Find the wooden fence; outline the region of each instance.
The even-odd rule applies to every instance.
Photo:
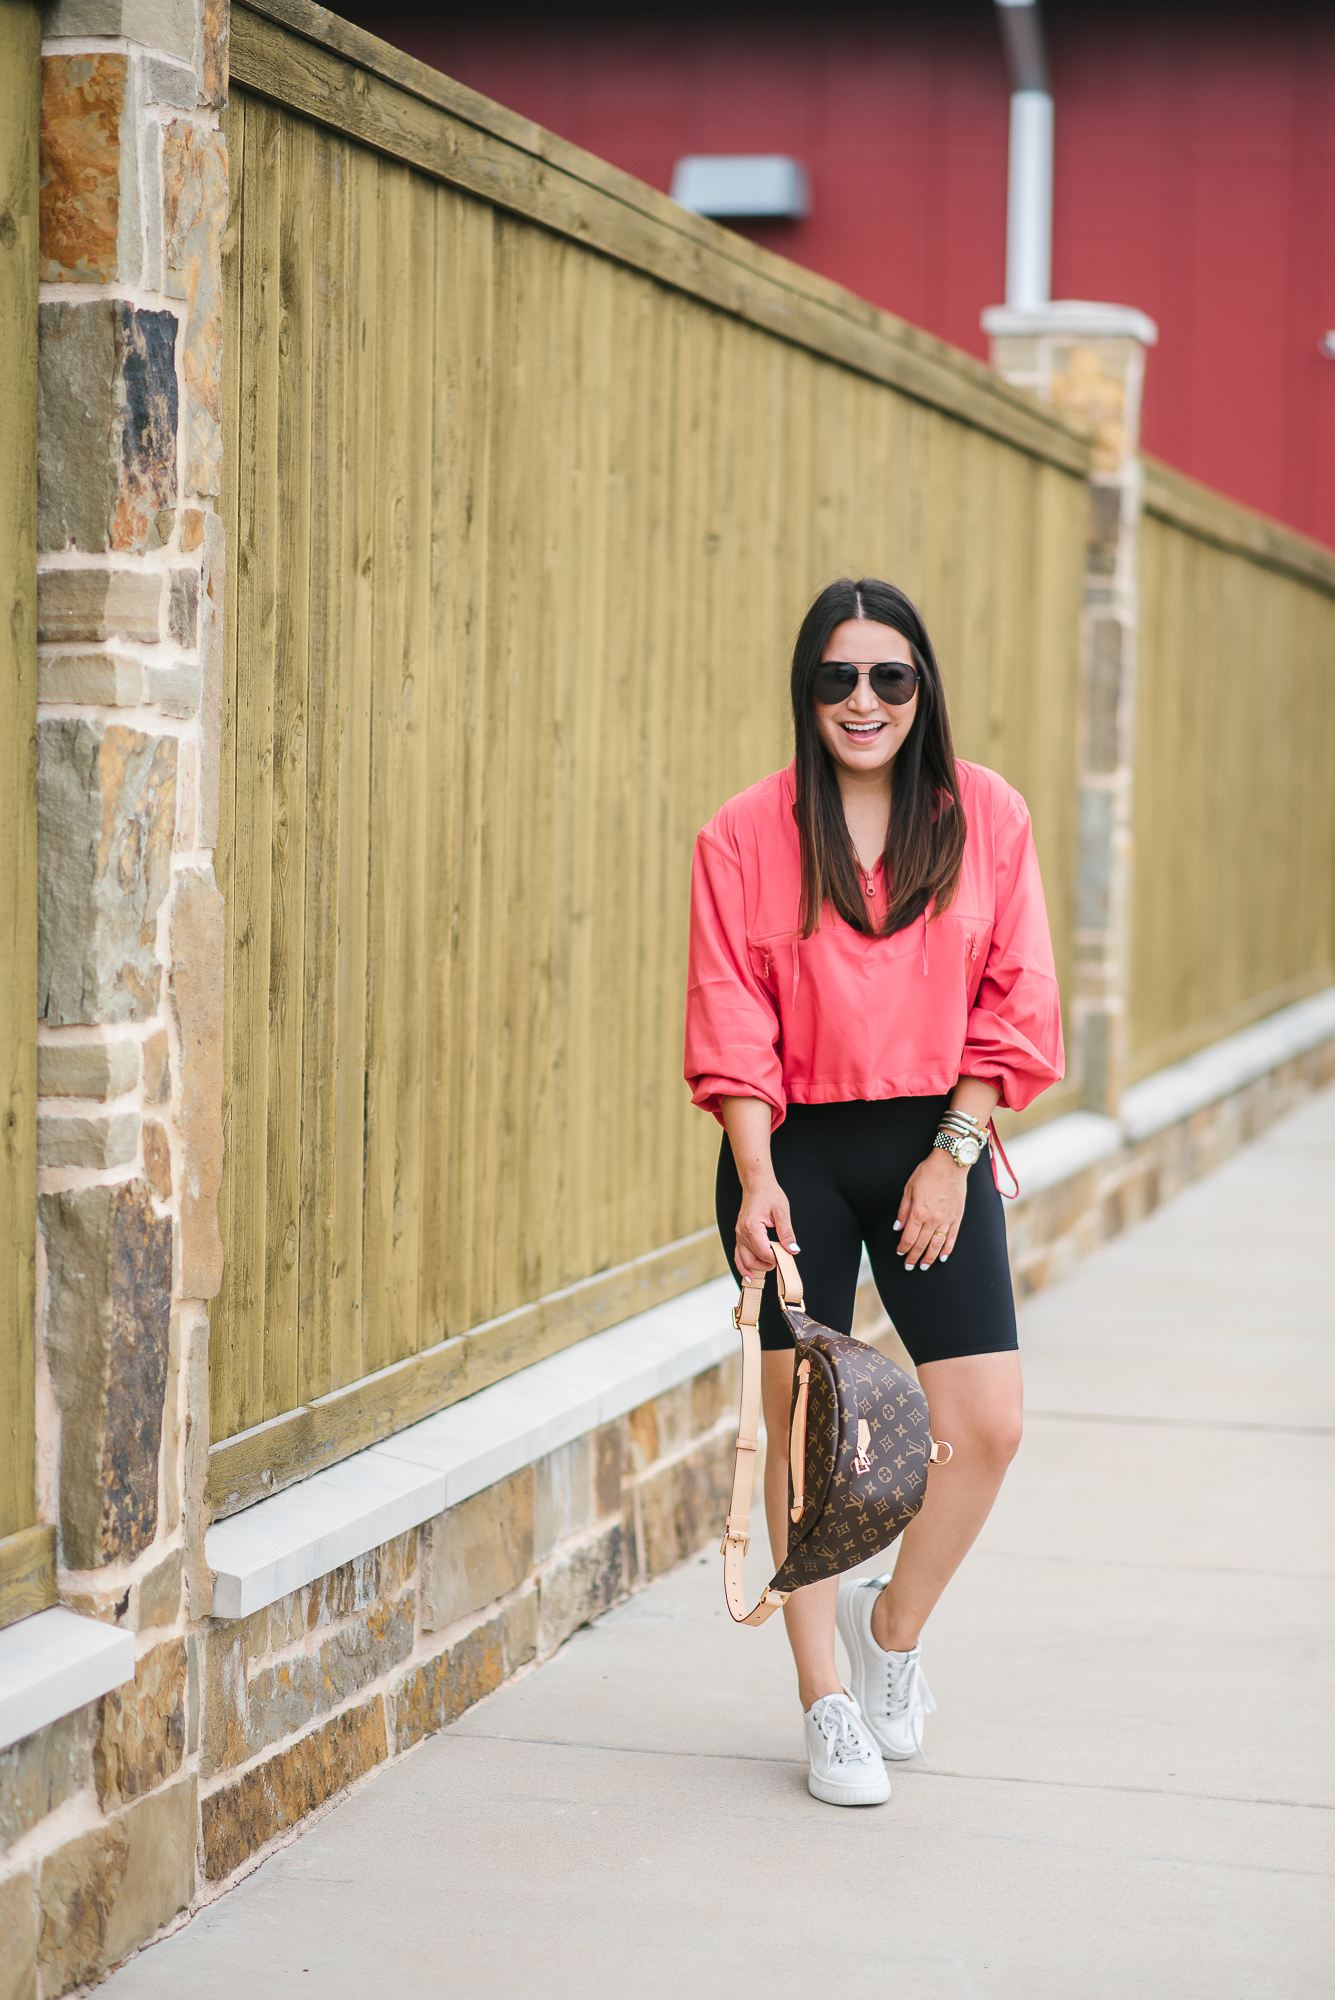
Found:
[[[54,1600],[54,1530],[34,1525],[34,1386],[33,1355],[36,1216],[35,1143],[37,978],[36,531],[38,264],[38,132],[40,97],[40,9],[31,3],[0,8],[0,340],[7,370],[0,405],[0,831],[0,1269],[0,1627]]]
[[[1131,1075],[1141,1078],[1335,979],[1335,555],[1151,461],[1146,465],[1146,512],[1142,530],[1134,812],[1134,872],[1130,1007]]]
[[[787,759],[786,665],[796,624],[814,589],[841,571],[887,573],[919,599],[942,656],[962,752],[1001,768],[1030,799],[1063,970],[1069,961],[1075,851],[1077,638],[1087,511],[1083,438],[962,356],[682,210],[625,176],[298,0],[232,10],[231,217],[226,247],[225,509],[229,554],[220,878],[227,903],[225,1276],[211,1331],[211,1505],[224,1514],[523,1364],[722,1269],[711,1220],[716,1129],[690,1108],[679,1073],[689,860],[695,831],[726,797]]]

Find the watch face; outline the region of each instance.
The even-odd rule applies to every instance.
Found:
[[[970,1167],[977,1162],[981,1152],[980,1144],[976,1139],[964,1138],[959,1141],[956,1151],[956,1156],[960,1164]]]

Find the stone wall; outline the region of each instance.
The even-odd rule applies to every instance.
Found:
[[[225,97],[227,12],[222,0],[56,0],[43,16],[38,501],[39,897],[37,1492],[39,1518],[57,1523],[60,1602],[137,1633],[136,1683],[0,1754],[0,1995],[58,1994],[121,1958],[194,1896],[198,1758],[186,1745],[191,1706],[187,1516],[200,1552],[207,1329],[204,1304],[219,1284],[221,902],[214,882],[224,553],[220,520],[220,247],[227,220],[227,170],[218,117]]]

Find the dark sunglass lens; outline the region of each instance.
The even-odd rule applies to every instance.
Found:
[[[877,696],[892,705],[904,705],[911,699],[917,684],[917,676],[913,666],[892,662],[874,665],[869,673],[870,685]]]
[[[827,662],[817,666],[814,678],[813,690],[816,700],[823,705],[832,705],[842,702],[855,691],[859,680],[856,668],[849,664]]]

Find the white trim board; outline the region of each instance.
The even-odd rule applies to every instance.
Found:
[[[57,1606],[23,1619],[0,1631],[0,1750],[5,1748],[135,1678],[135,1641],[133,1633]]]
[[[214,1579],[214,1615],[240,1618],[487,1488],[548,1453],[672,1388],[737,1352],[730,1310],[737,1294],[726,1275],[582,1341],[208,1529],[204,1548]],[[1335,1036],[1335,987],[1140,1083],[1125,1094],[1122,1121],[1077,1111],[1017,1137],[1007,1149],[1026,1197],[1054,1186]]]

